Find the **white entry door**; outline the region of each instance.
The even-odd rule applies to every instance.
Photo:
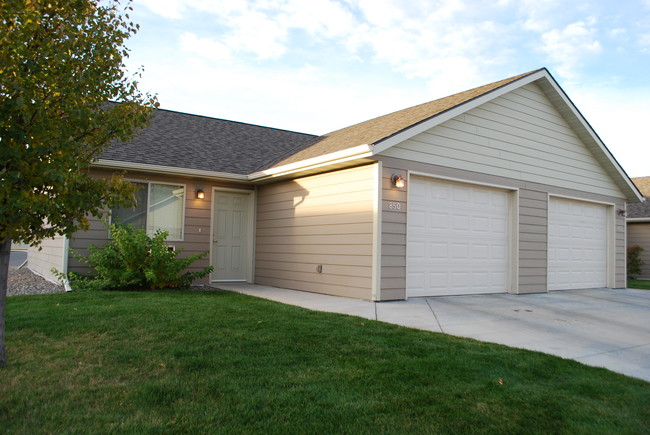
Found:
[[[246,281],[249,273],[249,239],[250,199],[250,194],[246,193],[219,191],[215,191],[214,197],[212,263],[214,270],[212,276],[212,281]]]
[[[412,176],[409,189],[407,224],[407,293],[408,297],[492,293],[508,292],[510,244],[509,191],[475,185]]]
[[[549,199],[548,220],[548,290],[598,288],[607,287],[607,206],[581,201],[553,197]]]

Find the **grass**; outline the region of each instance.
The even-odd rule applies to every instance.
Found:
[[[650,280],[644,280],[628,279],[627,284],[627,288],[639,289],[650,290]]]
[[[0,433],[18,433],[332,433],[648,433],[650,426],[650,383],[548,355],[390,325],[349,316],[315,312],[229,292],[159,291],[155,292],[85,292],[37,296],[10,296],[7,309],[7,347],[10,365],[0,369]]]

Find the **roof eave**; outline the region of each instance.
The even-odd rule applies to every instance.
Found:
[[[191,177],[198,177],[207,179],[245,183],[250,182],[264,182],[283,179],[309,172],[311,173],[324,171],[334,167],[338,167],[360,163],[365,159],[373,155],[372,146],[368,145],[362,145],[356,147],[306,160],[260,171],[247,175],[174,167],[104,159],[99,159],[91,165],[96,168],[133,171]]]
[[[371,157],[375,154],[371,145],[365,144],[351,148],[293,163],[260,171],[249,175],[249,180],[257,182],[263,182],[285,178],[308,172],[318,172],[323,171],[335,166],[339,166],[348,163],[353,163]]]
[[[186,168],[181,168],[159,165],[145,164],[141,163],[104,159],[99,159],[91,165],[95,168],[118,170],[136,171],[150,173],[191,177],[198,177],[207,179],[228,181],[241,182],[248,182],[250,177],[246,175]]]

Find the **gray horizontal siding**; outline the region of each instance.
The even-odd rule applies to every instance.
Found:
[[[547,214],[548,206],[547,202],[548,196],[546,192],[522,188],[519,193],[519,293],[537,293],[546,291],[547,269],[547,229],[548,225]]]
[[[406,160],[385,156],[380,156],[384,169],[384,179],[388,178],[390,173],[409,171],[462,180],[469,182],[483,183],[519,189],[518,289],[518,293],[530,293],[545,292],[547,283],[547,207],[549,194],[578,198],[583,200],[615,204],[615,209],[622,208],[624,203],[621,197],[586,192],[563,186],[548,185],[477,172],[463,170],[417,161]],[[390,267],[403,267],[399,259],[406,256],[406,245],[383,243],[382,248],[382,274],[387,275],[382,280],[382,291],[390,291],[393,296],[404,295],[402,288],[405,284],[405,266],[403,277],[397,275]],[[625,286],[625,235],[624,218],[617,215],[615,234],[616,246],[615,287]],[[392,224],[403,225],[405,235],[406,229],[406,214],[383,210],[383,224],[388,230],[387,240],[395,240],[392,233],[401,234],[399,227]],[[407,187],[401,195],[406,196]]]
[[[391,179],[393,175],[399,175],[407,179],[407,171],[390,164],[383,164],[381,184],[382,204],[381,216],[382,220],[381,231],[381,287],[380,300],[406,299],[406,244],[407,222],[407,189],[398,189],[393,186]],[[399,210],[394,209],[395,204],[399,205]]]
[[[618,197],[622,196],[620,190],[602,167],[599,162],[559,113],[536,84],[532,83],[482,105],[413,137],[383,152],[387,156],[429,163],[437,165],[562,188],[568,187],[583,192]]]
[[[641,253],[641,260],[645,263],[642,267],[642,272],[638,277],[650,279],[650,222],[640,223],[627,223],[627,246],[629,247],[637,245],[645,250]]]
[[[192,255],[210,251],[210,243],[212,191],[212,187],[235,187],[239,189],[253,189],[253,187],[244,187],[227,183],[204,181],[187,178],[130,172],[124,177],[132,181],[172,183],[184,184],[186,188],[185,201],[184,233],[182,241],[171,241],[167,242],[183,252],[178,255],[181,259]],[[89,217],[90,229],[86,231],[80,231],[74,234],[70,241],[70,248],[83,256],[87,256],[89,252],[87,248],[91,245],[102,247],[108,239],[108,233],[101,221],[95,218]],[[84,275],[88,275],[92,272],[87,265],[70,256],[69,270]],[[187,270],[191,272],[198,271],[210,265],[209,255],[192,264]],[[195,193],[198,188],[205,192],[205,197],[202,201],[195,198]],[[104,171],[93,171],[94,176],[109,176],[112,172]],[[210,278],[206,277],[195,284],[207,284]]]

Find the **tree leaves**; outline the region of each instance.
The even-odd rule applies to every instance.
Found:
[[[128,76],[124,71],[123,57],[129,52],[123,44],[139,28],[124,17],[131,4],[121,9],[118,1],[76,0],[19,0],[0,3],[0,131],[0,240],[10,239],[27,243],[34,243],[57,234],[69,234],[86,226],[84,216],[88,214],[99,216],[102,210],[117,205],[130,205],[134,188],[117,177],[99,179],[89,176],[88,169],[92,162],[100,156],[112,140],[129,140],[138,129],[146,126],[151,112],[158,104],[154,95],[140,93],[133,76]]]

